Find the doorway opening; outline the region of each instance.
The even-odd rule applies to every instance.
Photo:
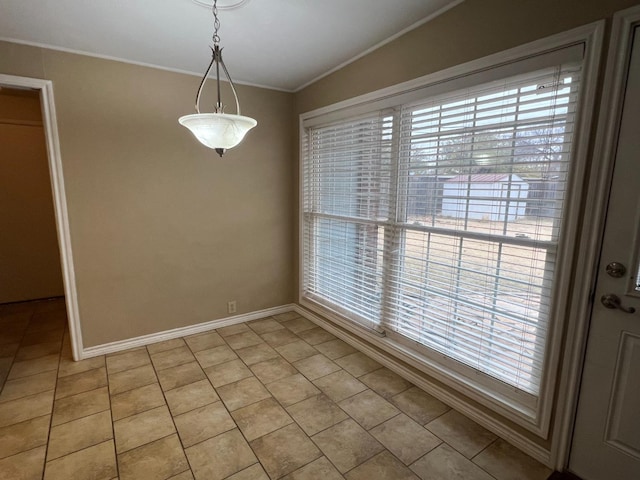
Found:
[[[30,300],[56,298],[57,311],[64,304],[68,319],[70,347],[74,360],[81,360],[83,351],[65,193],[53,95],[52,81],[5,75],[0,75],[0,132],[4,152],[1,168],[6,170],[2,175],[3,193],[0,199],[0,217],[5,216],[3,223],[14,227],[11,236],[0,249],[0,260],[3,265],[3,273],[0,277],[0,304],[10,311]]]

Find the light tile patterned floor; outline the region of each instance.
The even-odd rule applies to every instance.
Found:
[[[356,480],[394,479],[543,480],[552,472],[502,440],[309,321],[293,312],[79,362],[71,361],[64,303],[60,300],[0,305],[0,480],[166,479],[181,480],[341,479]]]

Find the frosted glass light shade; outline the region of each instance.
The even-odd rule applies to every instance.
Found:
[[[202,144],[212,149],[226,149],[234,147],[240,143],[248,131],[257,125],[257,121],[252,118],[240,115],[216,113],[203,113],[186,115],[179,118],[179,123],[189,129]]]

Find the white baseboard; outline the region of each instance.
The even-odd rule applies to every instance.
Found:
[[[296,304],[292,307],[295,312],[311,321],[339,338],[425,391],[444,403],[458,411],[511,444],[533,458],[550,467],[550,451],[544,448],[502,422],[449,391],[444,389],[429,381],[422,375],[417,374],[400,361],[396,359],[390,354],[382,352],[371,347],[368,342],[359,339],[353,334],[348,334],[320,316]]]
[[[233,316],[193,325],[178,328],[123,340],[95,346],[82,349],[81,359],[89,358],[101,355],[113,353],[133,348],[173,339],[205,332],[219,328],[262,318],[288,312],[294,310],[294,304],[285,305]]]

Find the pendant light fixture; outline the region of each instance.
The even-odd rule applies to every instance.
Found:
[[[197,92],[195,104],[196,114],[186,115],[179,118],[179,123],[189,129],[200,142],[207,147],[213,149],[222,157],[225,150],[234,147],[240,143],[248,131],[257,125],[257,120],[241,115],[239,103],[235,87],[222,58],[222,50],[218,33],[220,26],[218,14],[217,0],[214,0],[212,9],[214,18],[214,28],[212,52],[212,59],[203,77]],[[213,113],[200,113],[200,100],[204,84],[215,64],[216,75],[217,102]],[[221,99],[220,68],[222,68],[230,86],[235,99],[236,109],[236,114],[224,113],[224,105]]]

